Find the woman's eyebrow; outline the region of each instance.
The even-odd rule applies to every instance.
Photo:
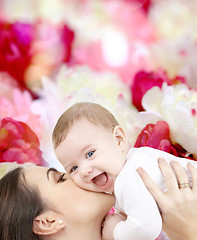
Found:
[[[49,181],[49,174],[51,171],[57,173],[58,171],[54,168],[49,168],[47,171],[47,178]]]

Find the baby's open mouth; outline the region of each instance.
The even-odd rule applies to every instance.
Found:
[[[106,173],[107,172],[104,172],[100,174],[93,178],[92,180],[95,184],[99,186],[103,186],[107,183],[108,179],[108,177]]]

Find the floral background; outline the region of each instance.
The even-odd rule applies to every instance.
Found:
[[[149,146],[160,149],[178,156],[197,160],[197,70],[196,66],[197,58],[197,0],[46,0],[0,0],[0,151],[0,175],[4,174],[10,164],[31,162],[38,165],[49,165],[62,170],[62,166],[58,163],[52,149],[51,136],[53,128],[59,116],[72,104],[79,101],[89,101],[102,104],[112,112],[127,132],[131,147]]]

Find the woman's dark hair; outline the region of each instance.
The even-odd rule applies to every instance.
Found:
[[[26,185],[25,179],[22,167],[19,167],[7,173],[3,178],[0,179],[0,240],[36,240],[41,239],[39,236],[33,233],[33,222],[34,218],[40,214],[44,209],[44,205],[36,189]]]

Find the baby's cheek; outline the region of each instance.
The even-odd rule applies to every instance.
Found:
[[[68,179],[72,178],[71,177],[69,173],[67,171],[65,174],[65,178]],[[66,170],[65,169],[65,171],[66,171]]]
[[[85,185],[82,179],[80,177],[79,178],[77,174],[70,174],[71,179],[72,179],[77,186],[81,188],[86,189]]]

